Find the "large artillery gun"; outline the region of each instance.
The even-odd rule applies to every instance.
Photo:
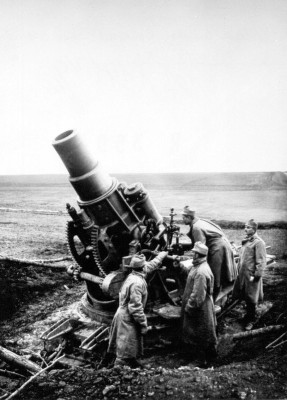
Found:
[[[117,305],[117,300],[120,287],[127,274],[126,266],[134,254],[140,251],[146,254],[147,259],[153,258],[159,251],[168,250],[170,254],[182,254],[183,250],[179,243],[174,243],[174,237],[179,233],[179,228],[174,223],[172,217],[170,225],[165,224],[144,186],[140,182],[128,185],[105,173],[98,161],[94,159],[89,150],[77,133],[73,131],[67,131],[56,137],[53,146],[60,156],[70,175],[69,180],[77,193],[79,211],[67,203],[67,210],[71,218],[67,225],[67,239],[71,253],[75,261],[68,272],[86,281],[87,292],[82,302],[82,306],[90,317],[101,322],[110,322]],[[174,289],[171,278],[164,284],[165,276],[160,284],[165,294]],[[158,287],[153,296],[153,302],[161,300],[161,294]]]
[[[107,340],[109,327],[117,308],[120,288],[129,272],[127,267],[133,255],[139,252],[143,253],[149,261],[161,251],[168,251],[168,255],[165,259],[163,265],[148,276],[148,299],[146,311],[149,327],[147,340],[157,340],[162,332],[172,332],[171,327],[178,318],[180,310],[180,292],[184,287],[173,265],[172,255],[183,255],[186,245],[179,241],[180,229],[174,222],[174,212],[172,208],[168,225],[161,216],[142,183],[138,182],[128,185],[107,174],[77,132],[70,130],[56,136],[53,146],[62,160],[69,173],[69,180],[78,195],[77,208],[67,203],[67,210],[71,218],[67,223],[67,240],[74,262],[68,269],[68,273],[86,282],[86,292],[77,306],[78,321],[68,318],[60,321],[43,334],[42,338],[54,352],[61,345],[63,338],[73,335],[82,350],[93,350]],[[172,314],[176,309],[176,315]]]
[[[169,338],[177,334],[181,307],[180,302],[185,283],[178,272],[173,266],[173,255],[182,255],[191,248],[191,244],[180,240],[181,235],[179,226],[174,221],[175,211],[171,208],[169,223],[165,222],[142,183],[138,182],[128,185],[107,174],[77,132],[70,130],[56,136],[53,145],[69,173],[69,180],[78,195],[78,209],[67,203],[67,210],[71,218],[67,225],[67,240],[74,262],[67,270],[76,279],[83,279],[86,283],[86,292],[77,306],[77,319],[67,318],[54,325],[43,334],[48,357],[56,356],[72,341],[72,348],[76,344],[82,353],[90,352],[104,347],[108,339],[109,327],[118,306],[119,292],[122,284],[129,273],[127,267],[133,255],[139,252],[144,253],[149,261],[161,251],[168,251],[168,255],[165,259],[161,268],[154,271],[148,277],[148,300],[145,311],[147,315],[149,331],[145,341],[153,343],[164,338]],[[217,299],[218,304],[231,292],[232,284],[222,290]]]

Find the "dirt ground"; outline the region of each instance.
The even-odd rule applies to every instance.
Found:
[[[79,366],[64,369],[60,366],[37,377],[17,398],[22,399],[76,400],[81,399],[139,399],[150,398],[159,399],[174,398],[182,400],[189,399],[287,399],[287,341],[270,351],[265,348],[285,331],[235,340],[231,340],[231,334],[245,331],[240,320],[244,314],[244,304],[240,304],[218,323],[219,343],[219,357],[209,369],[203,369],[196,366],[196,360],[188,359],[183,351],[168,341],[163,341],[156,346],[146,347],[144,361],[146,367],[142,369],[116,368],[99,368],[100,356],[85,366]],[[20,264],[16,262],[0,260],[0,273],[1,277],[0,292],[0,345],[16,353],[27,357],[40,365],[38,356],[43,348],[41,337],[42,333],[61,318],[73,313],[81,297],[85,292],[85,284],[81,282],[74,282],[62,269]],[[265,300],[258,310],[263,314],[265,309],[269,309],[258,322],[256,328],[287,323],[287,260],[281,257],[286,249],[286,230],[279,229],[259,232],[267,244],[272,245],[269,253],[277,255],[276,263],[266,269],[264,280]],[[10,236],[7,228],[7,235],[2,236],[2,245],[5,251],[15,249],[13,255],[21,258],[21,254],[36,258],[55,258],[67,255],[67,245],[56,235],[54,240],[48,239],[45,243],[45,233],[41,232],[37,240],[37,232],[34,232],[34,239],[27,240],[24,230],[15,238]],[[0,397],[13,392],[30,378],[27,373],[0,360]],[[230,239],[239,242],[241,233],[235,230],[227,230]],[[16,372],[24,376],[19,378],[5,376],[4,370]],[[59,264],[62,268],[68,262]]]

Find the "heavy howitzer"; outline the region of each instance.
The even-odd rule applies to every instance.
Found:
[[[160,251],[168,249],[169,255],[181,255],[190,248],[190,243],[186,244],[179,241],[180,235],[179,227],[174,223],[175,210],[171,209],[169,224],[166,224],[150,198],[149,194],[142,184],[138,182],[131,185],[121,182],[105,172],[76,132],[71,130],[63,133],[55,138],[53,145],[70,174],[69,180],[78,195],[78,210],[67,203],[67,210],[71,218],[67,225],[67,238],[70,250],[75,262],[68,270],[71,274],[86,281],[87,291],[79,304],[79,312],[89,316],[96,324],[88,334],[85,326],[81,332],[82,322],[77,324],[69,318],[58,322],[42,335],[44,340],[56,341],[63,336],[68,335],[76,330],[78,334],[77,338],[81,341],[79,348],[85,350],[93,350],[107,339],[108,329],[117,307],[120,288],[128,273],[126,265],[134,254],[140,252],[144,253],[149,261]],[[148,300],[146,311],[149,326],[153,332],[165,332],[165,337],[177,332],[180,311],[180,298],[185,282],[181,281],[179,274],[173,267],[173,259],[167,255],[163,267],[152,273],[148,280]],[[232,284],[223,290],[216,300],[219,301],[232,290]]]
[[[130,185],[120,182],[105,172],[98,161],[91,154],[88,148],[76,132],[71,130],[63,133],[55,138],[53,145],[61,158],[70,175],[69,180],[77,193],[79,211],[67,203],[67,210],[71,218],[67,225],[67,238],[70,250],[76,263],[68,269],[71,273],[86,280],[87,292],[81,303],[82,310],[93,319],[100,322],[110,323],[117,306],[117,301],[120,288],[127,274],[126,264],[130,261],[132,255],[142,250],[148,259],[153,258],[157,252],[168,249],[170,254],[182,254],[182,250],[178,240],[174,244],[174,236],[178,238],[179,228],[173,222],[173,209],[171,213],[171,223],[167,225],[153,203],[147,191],[142,184],[138,182]],[[151,312],[153,307],[163,303],[169,303],[174,304],[178,286],[178,279],[172,268],[172,259],[168,256],[165,262],[165,268],[155,272],[149,279],[149,297],[148,308]]]

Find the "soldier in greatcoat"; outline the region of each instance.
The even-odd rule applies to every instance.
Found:
[[[216,319],[215,314],[213,298],[214,276],[207,262],[207,258],[208,250],[207,246],[200,242],[196,242],[192,250],[194,253],[192,265],[186,267],[184,263],[178,262],[182,273],[188,274],[185,288],[182,299],[182,340],[191,354],[195,351],[200,358],[200,362],[203,366],[209,361],[217,355]],[[176,266],[176,262],[173,264]]]
[[[167,256],[168,252],[161,252],[152,260],[147,262],[143,254],[133,256],[129,266],[131,272],[124,282],[119,294],[119,306],[111,324],[109,341],[108,352],[116,355],[115,366],[126,365],[133,367],[137,367],[141,366],[140,362],[136,359],[143,354],[143,337],[147,332],[147,318],[144,312],[148,294],[147,287],[146,276],[160,266],[163,260]]]
[[[246,323],[245,330],[252,330],[256,317],[256,307],[259,301],[263,301],[263,282],[262,278],[264,269],[266,266],[266,247],[264,241],[256,234],[258,225],[252,218],[245,225],[245,230],[246,236],[242,242],[239,265],[239,273],[233,289],[233,299],[242,299],[246,301],[247,312],[245,317]]]
[[[208,255],[207,260],[214,276],[214,291],[213,296],[215,302],[222,286],[225,286],[235,281],[237,274],[237,268],[235,263],[233,251],[230,243],[221,228],[216,224],[212,222],[195,216],[195,211],[190,210],[189,206],[185,206],[183,212],[183,221],[185,224],[190,226],[190,231],[186,234],[191,238],[192,247],[198,240],[208,247]]]

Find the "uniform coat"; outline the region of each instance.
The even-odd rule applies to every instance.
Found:
[[[109,353],[116,354],[117,358],[123,359],[136,358],[143,354],[143,338],[141,334],[141,327],[147,327],[147,319],[144,310],[147,300],[148,293],[147,290],[147,284],[145,279],[146,275],[160,266],[162,261],[166,254],[160,254],[151,261],[146,263],[144,270],[140,272],[135,270],[130,273],[124,282],[119,294],[119,306],[111,324],[108,351]]]
[[[216,321],[214,309],[213,296],[212,298],[213,291],[214,277],[205,257],[195,262],[195,264],[190,270],[187,278],[186,285],[182,300],[182,339],[184,343],[191,344],[197,344],[200,346],[200,350],[205,350],[217,344],[216,331]]]
[[[191,239],[193,246],[195,242],[200,241],[208,247],[208,256],[207,260],[214,276],[215,288],[219,288],[221,285],[225,286],[236,279],[237,275],[237,270],[232,249],[228,240],[219,226],[209,221],[203,219],[195,218],[191,226],[190,232],[187,234]]]
[[[236,299],[238,298],[246,300],[251,303],[256,304],[263,299],[263,283],[262,278],[264,269],[266,266],[266,249],[264,241],[256,234],[251,237],[243,240],[240,256],[239,267],[239,274],[235,283],[233,291],[233,298]],[[251,277],[255,277],[253,281],[249,281]]]

